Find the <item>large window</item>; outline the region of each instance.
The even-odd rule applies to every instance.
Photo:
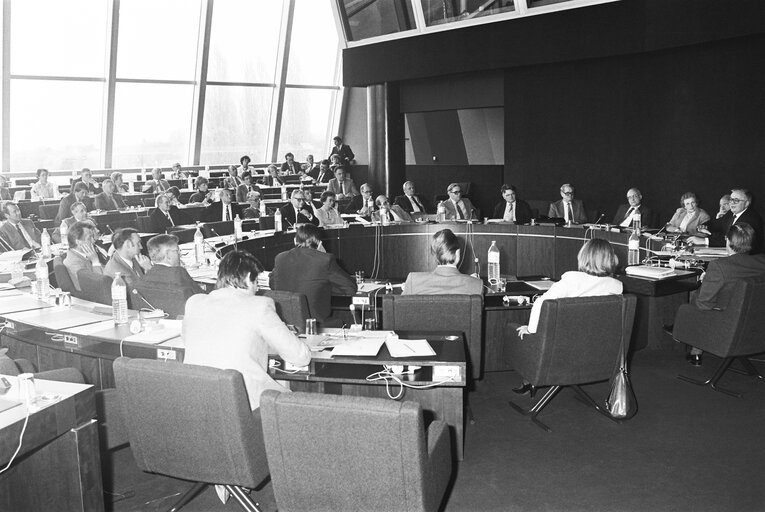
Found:
[[[61,169],[168,166],[177,161],[185,165],[211,165],[235,162],[245,153],[258,163],[280,160],[283,149],[324,155],[331,145],[330,136],[338,125],[340,39],[331,0],[5,0],[0,5],[8,32],[2,34],[9,60],[3,63],[1,85],[10,101],[2,103],[2,128],[9,128],[1,146],[2,171],[32,172],[37,168]]]

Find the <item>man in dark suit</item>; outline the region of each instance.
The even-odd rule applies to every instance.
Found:
[[[71,215],[71,206],[76,202],[81,202],[88,206],[87,198],[88,188],[86,184],[79,182],[73,185],[73,189],[71,193],[61,199],[58,212],[55,218],[55,222],[59,223],[64,219]]]
[[[517,199],[517,188],[513,185],[508,185],[504,184],[501,188],[501,194],[504,201],[496,205],[493,212],[492,219],[501,219],[506,222],[512,222],[518,224],[524,224],[529,223],[532,217],[531,207],[525,201]]]
[[[434,234],[431,243],[431,251],[435,257],[438,265],[433,272],[410,272],[404,285],[403,294],[415,295],[420,294],[458,294],[479,295],[483,294],[483,283],[480,279],[461,273],[457,267],[460,260],[461,251],[457,236],[449,229],[444,229]]]
[[[582,224],[588,221],[583,201],[574,199],[575,190],[572,185],[566,183],[561,186],[560,190],[561,200],[551,203],[549,208],[548,217],[553,218],[563,218],[567,223]]]
[[[137,230],[132,228],[123,228],[117,230],[112,237],[113,254],[104,268],[104,274],[113,278],[118,271],[124,280],[128,285],[132,285],[142,277],[152,266],[150,259],[141,253],[142,244],[140,236]]]
[[[308,173],[308,175],[314,179],[316,183],[328,183],[334,176],[334,175],[330,168],[330,161],[325,159],[320,162],[319,166]]]
[[[347,144],[343,144],[343,139],[339,136],[335,136],[333,139],[334,145],[329,156],[331,160],[331,156],[337,154],[340,158],[340,165],[345,165],[347,166],[351,164],[355,157],[355,155],[351,149]]]
[[[736,222],[729,229],[725,238],[727,250],[730,256],[719,258],[710,262],[704,275],[701,287],[696,295],[692,300],[698,308],[705,310],[719,309],[726,310],[729,300],[724,285],[736,280],[765,275],[765,254],[751,254],[755,236],[755,230],[748,224]],[[693,347],[688,357],[690,363],[695,366],[701,365],[701,350]]]
[[[147,246],[152,266],[139,280],[140,283],[149,283],[175,289],[187,289],[194,293],[203,293],[202,288],[194,281],[186,270],[180,264],[180,251],[178,245],[178,239],[175,235],[161,234],[148,239]]]
[[[239,204],[232,202],[231,193],[228,189],[222,189],[220,192],[220,201],[216,202],[205,208],[202,217],[205,222],[233,221],[238,214],[242,220],[244,218],[242,210]]]
[[[752,196],[747,189],[740,188],[731,190],[730,204],[730,210],[720,218],[709,221],[705,229],[699,227],[699,232],[709,237],[705,239],[698,236],[691,237],[692,242],[703,245],[707,244],[712,247],[721,247],[726,245],[725,237],[731,226],[742,223],[748,224],[754,231],[751,253],[756,254],[763,252],[763,222],[758,212],[751,207]]]
[[[95,244],[95,225],[87,221],[82,222],[76,222],[67,233],[67,239],[69,248],[64,261],[64,266],[66,267],[73,284],[79,292],[81,289],[78,277],[78,272],[84,269],[99,274],[103,274],[103,267],[98,255],[98,251]]]
[[[99,210],[119,210],[127,207],[121,195],[116,193],[115,192],[115,186],[111,178],[107,178],[102,183],[102,187],[103,191],[95,196],[94,199],[95,208]]]
[[[302,224],[296,228],[295,241],[296,248],[276,255],[274,268],[270,276],[270,287],[275,290],[287,291],[306,295],[308,301],[310,314],[325,326],[340,325],[342,321],[331,318],[331,295],[351,295],[356,293],[357,285],[354,279],[339,267],[334,255],[326,253],[321,245],[320,229],[311,224]]]
[[[166,195],[159,195],[156,200],[156,208],[150,216],[152,233],[165,233],[168,228],[179,224],[179,214],[177,208],[171,207],[170,200]]]
[[[12,250],[33,249],[39,249],[41,246],[41,234],[32,221],[21,218],[21,212],[19,208],[15,203],[5,202],[2,206],[2,212],[7,220],[0,227],[0,237],[3,243],[0,243],[0,246],[9,246]]]
[[[373,192],[371,186],[367,183],[363,183],[360,188],[360,195],[354,196],[353,198],[346,206],[343,213],[359,215],[369,217],[376,209],[375,201],[373,197]]]
[[[299,163],[294,160],[294,154],[290,152],[285,155],[285,162],[281,166],[280,170],[282,175],[295,175],[300,173],[301,167]]]
[[[624,227],[631,227],[634,219],[639,214],[642,228],[650,227],[652,220],[652,211],[647,207],[642,204],[642,193],[636,188],[632,188],[627,191],[627,196],[628,204],[623,204],[619,206],[613,220],[612,224]]]
[[[280,209],[282,217],[282,221],[286,224],[287,228],[291,228],[297,224],[308,224],[319,225],[319,219],[313,213],[311,208],[305,204],[305,199],[303,191],[299,189],[294,189],[291,194],[290,203],[284,206]]]
[[[447,192],[450,198],[443,202],[446,212],[446,220],[461,220],[480,219],[480,212],[472,203],[468,198],[462,198],[462,186],[458,183],[450,183],[447,188]]]
[[[404,195],[397,196],[394,201],[394,205],[401,207],[406,213],[431,213],[432,209],[430,204],[423,196],[416,194],[415,186],[412,181],[406,181],[403,186]]]
[[[80,177],[72,181],[72,187],[74,187],[77,183],[81,183],[85,184],[88,190],[88,195],[94,195],[98,193],[100,187],[98,183],[92,177],[92,171],[88,168],[83,168],[80,172]]]

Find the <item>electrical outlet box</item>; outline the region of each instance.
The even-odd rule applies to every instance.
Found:
[[[297,366],[285,361],[284,364],[284,370],[287,371],[302,371],[307,372],[309,368],[308,366]]]
[[[370,299],[368,295],[354,295],[352,298],[352,303],[355,305],[366,306],[370,305]]]
[[[72,335],[68,334],[64,334],[63,336],[63,340],[65,344],[71,344],[76,345],[78,344],[78,340],[77,336]]]
[[[157,359],[168,360],[176,360],[176,352],[175,350],[167,349],[157,349]]]
[[[433,366],[432,373],[432,379],[435,381],[449,379],[456,381],[460,381],[460,367],[456,366],[444,366],[439,365]]]

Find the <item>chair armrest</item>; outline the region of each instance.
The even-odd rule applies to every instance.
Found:
[[[427,440],[428,458],[425,468],[423,487],[423,497],[425,505],[425,510],[438,510],[450,480],[452,471],[452,456],[450,431],[444,421],[436,420],[431,423],[427,432]]]
[[[696,347],[719,356],[723,356],[731,346],[736,329],[735,315],[729,310],[722,311],[718,310],[702,310],[691,304],[683,304],[679,308],[675,318],[675,322],[673,330],[673,339]]]
[[[119,399],[117,388],[110,388],[108,389],[100,390],[96,392],[96,406],[99,429],[99,434],[102,450],[106,451],[111,450],[119,446],[129,443],[129,438],[127,428]]]
[[[35,373],[35,369],[33,363],[26,359],[15,359],[14,361],[16,365],[20,371],[20,373]]]
[[[514,331],[509,333],[507,341],[509,345],[507,351],[509,362],[516,371],[525,379],[536,385],[534,379],[538,372],[542,351],[544,344],[544,337],[539,333],[527,334],[521,339]]]

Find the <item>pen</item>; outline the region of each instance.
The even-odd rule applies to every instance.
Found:
[[[410,352],[414,353],[415,352],[408,344],[404,343],[402,343],[403,346],[407,348]]]

